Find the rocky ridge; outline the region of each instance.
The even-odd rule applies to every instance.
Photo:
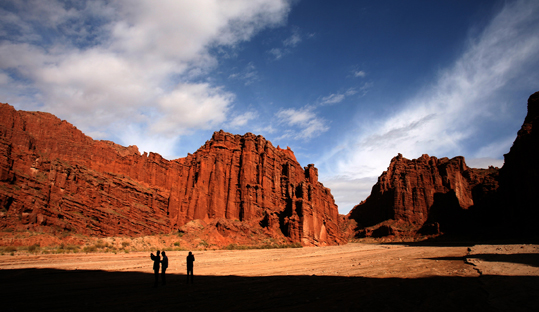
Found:
[[[477,169],[468,167],[463,157],[447,158],[438,158],[424,155],[417,159],[408,160],[400,154],[392,159],[387,171],[384,171],[372,189],[370,196],[352,209],[345,219],[356,222],[356,229],[347,233],[351,236],[362,237],[386,237],[424,235],[438,235],[444,233],[456,233],[466,235],[481,233],[530,233],[538,216],[539,198],[536,193],[539,188],[539,136],[534,128],[539,119],[539,92],[529,97],[528,104],[528,114],[509,153],[505,155],[505,165],[501,168]]]
[[[421,158],[410,160],[405,158],[400,154],[392,159],[387,171],[383,172],[374,186],[369,197],[351,210],[348,217],[356,221],[359,229],[358,236],[370,236],[405,235],[418,232],[424,234],[435,235],[463,225],[463,220],[467,218],[466,213],[469,208],[482,201],[498,187],[497,178],[498,168],[482,169],[469,168],[465,163],[464,157],[446,158],[438,158],[424,154]]]
[[[330,245],[344,242],[339,229],[337,207],[329,190],[318,181],[317,169],[312,165],[302,168],[289,148],[276,147],[262,137],[248,133],[242,136],[219,131],[196,152],[185,157],[170,161],[154,153],[140,155],[137,146],[124,147],[109,141],[97,141],[87,136],[70,124],[48,113],[17,111],[7,104],[0,104],[0,225],[2,229],[65,232],[104,236],[128,235],[133,236],[189,230],[188,223],[197,220],[218,230],[221,244],[230,243],[229,234],[247,226],[246,233],[255,232],[280,241],[299,242],[305,245]]]

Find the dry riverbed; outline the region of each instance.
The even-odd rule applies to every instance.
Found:
[[[455,246],[435,246],[396,244],[368,244],[353,243],[342,246],[257,250],[219,250],[195,251],[195,285],[185,284],[185,251],[169,251],[168,285],[153,288],[153,272],[149,252],[28,255],[0,255],[0,275],[3,289],[0,293],[4,311],[48,310],[52,311],[77,310],[145,311],[200,310],[288,310],[307,309],[316,311],[329,310],[360,311],[536,311],[539,307],[539,244],[487,244],[483,245],[463,244]]]

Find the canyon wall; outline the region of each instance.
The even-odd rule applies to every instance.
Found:
[[[504,221],[500,223],[506,228],[517,229],[521,232],[536,235],[536,225],[539,220],[539,91],[529,97],[527,105],[527,114],[514,142],[508,153],[504,155],[505,160],[504,165],[500,170],[499,184],[500,182],[498,205],[494,206],[497,209],[492,212],[487,209],[482,209],[482,214],[493,222],[500,222],[496,217]]]
[[[528,112],[524,122],[508,154],[505,154],[505,162],[503,168],[476,169],[467,167],[463,157],[456,157],[452,159],[431,157],[424,155],[417,159],[409,160],[399,155],[392,159],[387,171],[382,173],[368,198],[353,208],[347,218],[356,222],[355,236],[361,237],[402,236],[420,234],[456,233],[462,235],[475,235],[479,237],[505,237],[537,235],[534,229],[539,216],[539,135],[537,131],[539,116],[539,92],[530,96],[528,103]]]
[[[97,141],[85,135],[71,124],[47,113],[18,111],[7,104],[0,104],[0,228],[63,232],[68,231],[89,235],[111,236],[116,235],[143,235],[175,231],[194,219],[210,223],[217,220],[239,220],[252,227],[261,227],[269,237],[282,238],[307,245],[337,244],[343,242],[339,229],[337,207],[329,190],[318,181],[317,170],[312,164],[302,169],[291,150],[276,147],[262,137],[251,134],[233,135],[222,131],[214,133],[213,137],[194,153],[182,158],[169,161],[154,153],[140,155],[137,146],[124,147],[109,141]]]
[[[467,167],[464,157],[446,158],[440,159],[423,154],[419,159],[408,160],[400,154],[393,158],[387,170],[382,173],[367,199],[352,209],[348,216],[357,222],[360,236],[378,236],[420,233],[437,234],[443,231],[451,230],[462,225],[465,218],[466,212],[469,208],[482,201],[497,189],[498,185],[497,181],[498,169],[494,168],[486,169],[476,169]]]

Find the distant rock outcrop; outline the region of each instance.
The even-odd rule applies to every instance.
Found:
[[[0,104],[0,228],[40,230],[56,232],[69,231],[89,235],[144,235],[177,230],[190,221],[199,219],[208,224],[226,224],[212,221],[223,219],[238,220],[249,226],[262,228],[268,237],[281,238],[306,245],[329,245],[344,242],[339,228],[337,207],[329,190],[318,181],[318,171],[312,164],[302,169],[291,150],[275,147],[261,136],[251,134],[233,135],[222,131],[218,132],[197,151],[184,158],[169,161],[154,153],[140,155],[137,146],[124,147],[109,141],[95,141],[67,122],[47,113],[17,111],[7,104]]]
[[[428,234],[435,234],[461,226],[465,211],[479,201],[483,200],[487,195],[495,191],[497,187],[496,177],[498,172],[497,168],[485,169],[475,169],[467,167],[463,157],[456,157],[451,159],[431,157],[426,154],[417,159],[408,160],[400,154],[391,160],[388,170],[382,173],[367,199],[352,209],[348,217],[358,222],[359,236],[409,235],[419,231]]]
[[[539,135],[537,130],[539,117],[539,91],[529,97],[528,104],[528,113],[509,153],[505,155],[505,162],[503,168],[476,169],[467,167],[463,157],[456,157],[452,159],[431,157],[424,155],[418,159],[410,160],[403,158],[400,154],[392,160],[388,169],[380,176],[369,197],[353,208],[347,217],[357,223],[356,236],[402,236],[420,234],[458,233],[462,235],[478,234],[501,237],[536,235],[535,226],[539,217]]]

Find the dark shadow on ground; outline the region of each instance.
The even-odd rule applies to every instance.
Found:
[[[433,260],[446,260],[450,261],[470,259],[478,259],[483,261],[496,262],[503,262],[510,263],[523,264],[535,267],[539,267],[539,254],[523,253],[518,253],[514,254],[479,254],[469,255],[462,257],[449,257],[427,258]]]
[[[224,276],[195,276],[195,284],[186,285],[185,275],[169,275],[166,286],[153,288],[153,274],[136,272],[72,271],[49,269],[21,269],[17,270],[0,270],[2,289],[0,293],[2,311],[225,311],[403,311],[535,311],[539,306],[539,277],[486,276],[469,278],[457,277],[436,277],[412,279],[390,278],[383,279],[375,278],[328,276],[280,276],[258,277]]]
[[[464,238],[453,236],[451,237],[443,236],[416,242],[384,242],[379,244],[390,245],[419,246],[426,247],[432,246],[433,247],[471,247],[477,245],[511,245],[534,244],[539,244],[539,239],[534,238],[514,239],[494,239],[472,240]]]

